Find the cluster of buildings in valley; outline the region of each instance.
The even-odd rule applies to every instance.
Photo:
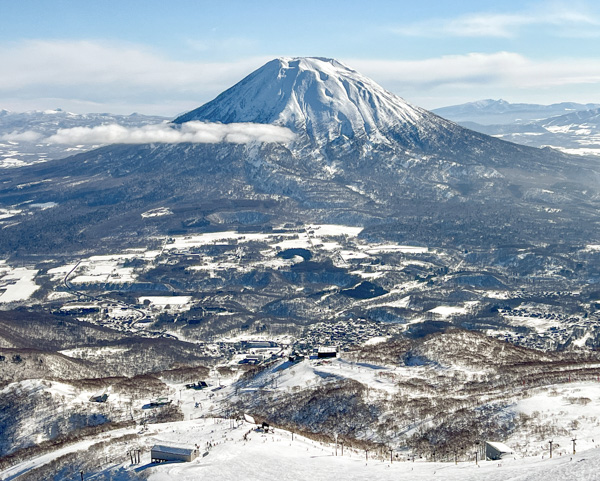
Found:
[[[522,308],[514,309],[499,309],[499,314],[513,325],[515,330],[497,332],[488,331],[489,335],[496,336],[500,335],[508,342],[526,347],[543,350],[559,350],[571,348],[597,347],[600,337],[600,320],[595,316],[586,316],[582,317],[555,312],[544,312]]]
[[[232,365],[258,365],[285,358],[294,361],[309,358],[336,357],[340,351],[346,351],[352,346],[362,344],[370,339],[390,335],[398,331],[394,324],[384,324],[362,319],[351,319],[334,323],[319,323],[307,327],[302,335],[295,339],[288,338],[284,340],[254,339],[228,341],[224,340],[208,344],[201,344],[206,352],[210,352],[213,356],[223,358],[224,363]]]
[[[377,322],[361,319],[350,319],[333,323],[318,323],[307,327],[301,338],[296,343],[297,348],[303,351],[307,351],[322,346],[337,346],[344,350],[354,345],[359,345],[373,338],[394,334],[398,332],[397,325]]]

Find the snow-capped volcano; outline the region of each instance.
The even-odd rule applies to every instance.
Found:
[[[278,58],[269,62],[208,103],[176,119],[176,123],[196,120],[227,123],[240,122],[267,123],[287,127],[299,134],[305,133],[314,140],[327,142],[342,138],[364,138],[377,143],[385,142],[401,134],[409,144],[438,122],[439,118],[420,108],[413,106],[393,93],[387,91],[375,82],[336,60],[323,58]]]
[[[558,152],[525,147],[474,132],[409,103],[338,61],[319,58],[283,58],[270,61],[210,102],[176,119],[174,124],[195,121],[237,123],[278,125],[294,131],[295,140],[242,144],[224,142],[127,145],[111,145],[74,157],[18,171],[0,193],[0,207],[10,212],[18,203],[57,203],[51,213],[20,217],[7,238],[0,237],[0,251],[12,252],[44,233],[48,244],[64,251],[64,237],[56,237],[52,225],[70,226],[72,238],[87,245],[110,232],[125,239],[123,232],[140,232],[147,228],[146,212],[169,207],[173,215],[156,217],[164,224],[161,232],[185,232],[208,226],[216,209],[226,212],[221,216],[241,225],[261,223],[319,222],[378,227],[386,239],[400,237],[430,244],[451,239],[464,246],[471,242],[514,243],[518,235],[525,242],[549,237],[546,223],[537,221],[541,207],[547,203],[570,214],[551,226],[553,239],[591,239],[597,207],[599,170],[596,160],[568,157]],[[73,209],[83,213],[93,209],[96,216],[88,238],[79,241],[78,233],[91,217],[74,220]],[[53,179],[40,185],[39,179]],[[136,221],[130,216],[136,208]],[[511,227],[519,225],[519,234]]]

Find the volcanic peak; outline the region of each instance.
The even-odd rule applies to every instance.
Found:
[[[305,133],[314,140],[327,142],[340,138],[367,138],[372,141],[387,142],[387,132],[397,130],[399,126],[405,131],[407,125],[414,127],[422,124],[426,117],[436,117],[422,109],[415,107],[396,95],[387,91],[373,81],[335,59],[312,57],[289,58],[285,57],[272,60],[208,103],[176,119],[176,124],[194,120],[228,123],[240,122],[269,123],[287,127],[298,133]]]

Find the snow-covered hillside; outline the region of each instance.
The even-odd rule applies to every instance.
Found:
[[[595,439],[600,438],[598,397],[600,388],[597,382],[584,382],[551,386],[543,390],[537,389],[518,399],[508,408],[534,421],[531,430],[515,433],[506,441],[514,453],[498,461],[475,459],[476,444],[465,446],[457,444],[447,450],[432,452],[407,451],[394,444],[359,443],[340,436],[336,444],[334,435],[307,435],[277,427],[265,431],[248,416],[227,417],[220,414],[228,400],[235,396],[236,388],[232,378],[210,377],[210,389],[195,392],[178,383],[170,385],[169,392],[184,416],[182,421],[158,423],[150,421],[134,427],[129,426],[89,436],[13,464],[0,471],[0,480],[75,479],[82,470],[85,479],[171,481],[189,481],[198,479],[279,481],[284,480],[328,480],[334,474],[341,479],[420,480],[444,479],[449,481],[512,480],[595,480],[600,466],[600,449]],[[279,364],[263,376],[263,382],[278,376],[280,383],[256,383],[254,389],[297,392],[308,384],[327,384],[337,377],[349,376],[372,387],[370,397],[374,399],[394,390],[397,377],[420,377],[426,368],[414,366],[403,372],[389,367],[335,360],[330,363],[306,360],[290,367]],[[198,447],[200,456],[190,463],[152,463],[150,449],[157,444],[178,447]],[[74,404],[85,407],[85,396],[71,387],[53,383],[52,394],[61,393],[63,406]],[[102,409],[106,412],[117,411],[122,399],[113,399],[112,395]],[[141,462],[131,462],[131,452],[141,451]],[[549,439],[554,441],[553,459],[549,458]],[[576,437],[577,454],[573,454],[572,441]],[[555,434],[547,435],[550,424]],[[35,432],[34,425],[25,427]]]
[[[139,464],[131,465],[130,461],[122,460],[128,450],[134,447],[133,443],[116,445],[103,451],[113,459],[117,456],[116,449],[121,449],[121,463],[112,462],[93,474],[93,479],[109,479],[116,481],[142,479],[146,476],[149,481],[194,481],[199,479],[265,481],[311,481],[335,478],[349,480],[398,480],[497,481],[595,481],[600,467],[600,449],[595,449],[574,455],[557,456],[552,459],[539,457],[520,459],[507,459],[500,462],[486,461],[475,464],[474,460],[460,462],[456,465],[452,462],[395,461],[390,463],[388,458],[366,459],[364,451],[345,449],[342,457],[340,445],[336,457],[334,444],[325,445],[297,436],[292,441],[290,432],[278,430],[273,434],[253,433],[246,442],[242,436],[251,428],[247,423],[231,430],[227,419],[217,423],[210,419],[206,421],[182,423],[168,427],[147,441],[164,442],[176,439],[178,446],[192,446],[199,441],[203,444],[210,439],[218,440],[207,456],[198,458],[190,463],[167,463],[153,466],[150,462],[150,454],[146,449]],[[30,463],[4,472],[6,479],[14,479],[28,467],[32,469],[42,463],[53,461],[50,455]],[[83,451],[76,457],[81,459],[93,443],[87,441],[75,447]],[[26,471],[22,479],[34,479],[35,471],[28,477]],[[115,438],[131,432],[124,430],[115,434]],[[77,474],[71,468],[72,478]],[[59,454],[67,455],[68,449]],[[63,467],[66,475],[69,467]]]

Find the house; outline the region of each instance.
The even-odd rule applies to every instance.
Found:
[[[290,362],[295,363],[300,362],[304,360],[304,356],[295,352],[288,356],[289,363]]]
[[[163,397],[160,397],[155,400],[151,400],[149,404],[149,407],[160,407],[169,405],[173,402],[167,398]]]
[[[208,384],[204,381],[199,381],[196,383],[187,384],[184,386],[188,389],[200,390],[204,389],[208,387]]]
[[[250,340],[252,341],[242,341],[242,349],[272,349],[278,347],[278,344],[272,341]]]
[[[96,394],[90,397],[90,402],[95,402],[102,403],[106,402],[107,399],[109,395],[107,395],[109,394],[105,392],[101,394]]]
[[[151,463],[170,462],[190,462],[198,456],[198,448],[185,448],[162,445],[154,445],[151,450]]]
[[[497,442],[485,441],[485,454],[487,459],[494,460],[499,460],[506,456],[511,455],[514,453],[512,449],[503,443]]]
[[[265,358],[261,355],[249,355],[243,359],[238,362],[238,364],[244,364],[257,365],[261,363],[264,359]]]
[[[318,359],[331,358],[336,358],[337,356],[337,348],[334,346],[324,346],[318,348],[317,357]]]

